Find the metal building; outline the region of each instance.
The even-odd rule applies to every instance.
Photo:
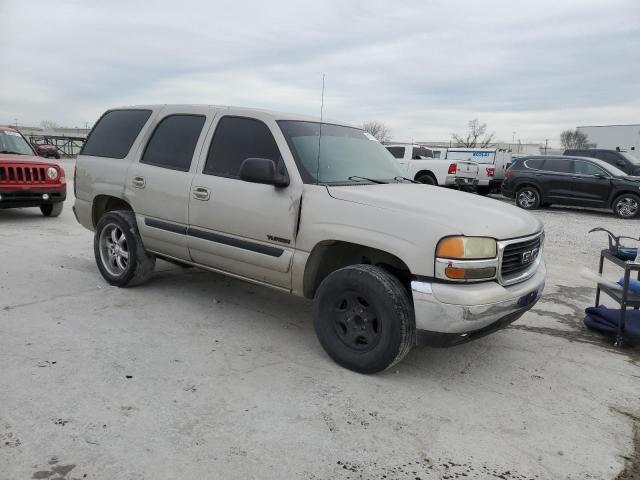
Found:
[[[578,126],[577,130],[587,135],[588,139],[588,143],[592,148],[607,149],[619,149],[623,151],[629,151],[640,152],[640,124],[634,124],[630,125],[614,125],[592,126]]]

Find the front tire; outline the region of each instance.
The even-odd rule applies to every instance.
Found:
[[[415,342],[415,324],[413,307],[407,292],[398,279],[379,267],[364,264],[350,266],[334,271],[323,280],[316,294],[314,304],[314,325],[319,341],[329,356],[338,364],[353,371],[367,374],[379,372],[396,364],[408,353]]]
[[[528,210],[533,210],[539,208],[541,201],[540,193],[536,188],[527,186],[518,190],[516,194],[516,204],[521,208]]]
[[[640,198],[636,195],[629,193],[624,194],[616,198],[613,204],[613,211],[619,218],[630,219],[637,217],[640,210]]]
[[[137,226],[134,213],[130,211],[111,211],[102,216],[98,222],[94,237],[94,251],[96,262],[101,274],[109,284],[120,287],[125,287],[137,285],[146,282],[151,276],[155,267],[156,259],[154,255],[147,253],[142,242]]]
[[[63,209],[63,202],[52,204],[45,204],[40,206],[41,213],[46,217],[58,217],[62,213]]]

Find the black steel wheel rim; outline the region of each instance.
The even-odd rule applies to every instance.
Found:
[[[380,340],[381,334],[381,323],[378,315],[375,309],[368,299],[360,293],[353,291],[348,291],[339,295],[337,300],[334,305],[333,314],[333,325],[335,333],[345,346],[355,351],[363,353],[372,350],[377,345]]]

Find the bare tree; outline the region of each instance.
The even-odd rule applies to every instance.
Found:
[[[383,123],[379,121],[374,120],[372,121],[367,121],[363,123],[362,128],[376,138],[381,143],[389,141],[391,138],[391,130],[388,126]]]
[[[59,128],[59,124],[53,121],[48,120],[44,120],[40,122],[40,125],[43,129],[48,130]]]
[[[492,141],[495,133],[486,134],[487,126],[486,122],[481,124],[477,118],[468,122],[468,129],[467,133],[462,135],[454,133],[451,135],[454,142],[462,146],[471,148],[478,147],[483,148],[488,146]]]
[[[568,149],[581,149],[588,148],[588,137],[585,133],[575,130],[568,129],[561,132],[560,137],[560,141],[563,148]]]

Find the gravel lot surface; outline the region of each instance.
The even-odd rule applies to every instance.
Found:
[[[469,344],[449,349],[414,349],[396,369],[367,377],[339,368],[324,354],[313,333],[310,302],[219,275],[160,262],[150,284],[130,289],[111,288],[101,279],[93,259],[92,234],[74,222],[70,198],[60,219],[45,219],[34,208],[0,212],[0,479],[53,479],[356,478],[443,479],[447,478],[552,479],[640,478],[640,352],[636,349],[613,349],[611,342],[583,328],[583,310],[594,301],[593,284],[577,276],[582,265],[597,269],[597,253],[606,240],[603,234],[587,236],[586,231],[597,225],[631,235],[640,235],[640,221],[623,221],[601,212],[555,208],[534,213],[545,223],[548,282],[543,299],[512,327]]]

